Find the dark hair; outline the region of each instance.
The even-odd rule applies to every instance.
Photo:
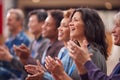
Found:
[[[79,8],[75,10],[72,15],[73,16],[75,12],[80,12],[82,16],[82,20],[83,20],[85,27],[84,25],[85,29],[85,35],[87,39],[88,42],[99,49],[102,54],[103,54],[106,60],[108,56],[107,51],[108,45],[106,41],[105,28],[104,24],[102,20],[98,14],[94,9],[84,8]]]
[[[57,29],[60,25],[61,21],[63,18],[63,12],[60,10],[49,10],[48,13],[55,19],[56,23],[56,24]]]
[[[46,17],[48,16],[47,12],[43,9],[37,9],[39,10],[34,10],[30,12],[29,11],[28,17],[33,16],[31,15],[36,15],[38,19],[39,22],[44,21],[45,21]]]

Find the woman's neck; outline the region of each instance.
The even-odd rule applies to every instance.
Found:
[[[85,38],[80,38],[76,41],[78,41],[80,45],[82,45],[84,40],[86,40],[88,42],[86,38],[84,37]]]

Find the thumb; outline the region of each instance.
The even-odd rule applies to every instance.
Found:
[[[27,48],[27,46],[26,45],[22,43],[20,47],[23,48]]]
[[[94,55],[92,53],[88,53],[90,54],[90,58],[91,57]]]
[[[7,46],[6,45],[2,46],[7,50],[9,50]]]
[[[36,60],[37,65],[40,66],[40,64],[39,60]]]

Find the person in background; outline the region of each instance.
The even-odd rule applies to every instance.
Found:
[[[60,41],[58,41],[58,30],[57,29],[60,25],[60,23],[63,17],[63,12],[60,10],[49,10],[48,12],[48,16],[45,21],[45,23],[42,27],[42,36],[49,39],[50,41],[46,49],[43,54],[42,58],[41,63],[44,67],[45,63],[45,57],[49,55],[50,56],[54,58],[57,56],[58,56],[58,54],[60,50],[63,46],[63,43]],[[32,67],[35,66],[36,68],[36,65],[26,65],[27,66],[31,66],[28,68],[25,69],[29,72],[27,73],[33,74],[31,75],[26,78],[27,80],[31,79],[35,79],[38,80],[39,76],[40,75],[36,75],[39,73],[44,72],[39,70],[43,70],[43,66],[42,69],[38,70],[38,71],[33,68],[32,69],[30,67],[32,66]],[[45,79],[49,80],[50,77],[46,76],[45,76],[44,75],[43,80],[47,80]],[[29,70],[31,71],[28,71]]]
[[[45,22],[45,20],[47,17],[47,12],[43,9],[38,9],[40,10],[35,10],[31,11],[28,15],[29,19],[28,25],[29,27],[29,31],[33,34],[35,39],[31,42],[29,49],[24,45],[23,44],[19,46],[14,46],[15,51],[16,53],[19,57],[21,61],[24,65],[29,64],[36,64],[36,60],[37,58],[40,62],[41,61],[42,55],[46,48],[49,42],[49,40],[42,37],[42,27]]]
[[[5,46],[0,46],[0,61],[1,59],[0,64],[0,79],[5,80],[14,79],[18,80],[16,79],[21,79],[22,75],[22,73],[23,73],[19,67],[23,68],[22,64],[21,64],[16,55],[13,48],[13,45],[17,45],[26,44],[24,45],[29,46],[30,41],[29,39],[23,30],[24,15],[22,11],[23,10],[17,9],[10,9],[7,14],[7,23],[10,34],[9,38],[5,41]]]

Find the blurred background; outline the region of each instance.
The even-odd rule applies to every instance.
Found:
[[[114,21],[113,23],[114,18],[113,18],[115,14],[119,11],[120,11],[120,0],[0,0],[0,34],[6,36],[9,34],[7,30],[6,23],[6,15],[7,11],[11,8],[19,8],[23,10],[25,14],[26,17],[29,11],[30,12],[31,10],[38,9],[42,8],[47,10],[52,9],[60,9],[65,10],[70,8],[74,8],[85,7],[96,9],[100,15],[104,22],[106,27],[106,31],[108,34],[109,42],[111,47],[110,49],[110,53],[109,51],[110,56],[107,62],[108,66],[108,74],[109,74],[114,66],[110,65],[112,64],[114,65],[119,61],[120,57],[120,48],[116,46],[112,45],[112,38],[111,31],[113,27],[113,25]],[[27,32],[27,16],[26,18],[25,27],[24,27]],[[116,54],[111,54],[114,53]]]

